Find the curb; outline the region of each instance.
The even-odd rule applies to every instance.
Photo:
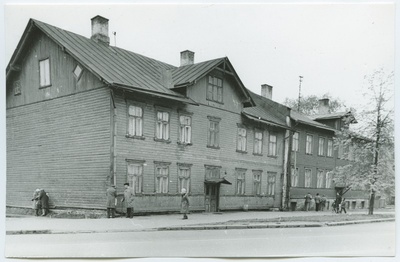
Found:
[[[16,235],[39,234],[77,234],[100,233],[122,233],[139,232],[162,231],[169,231],[192,230],[192,231],[199,230],[219,230],[242,229],[256,229],[279,228],[297,228],[314,227],[335,226],[339,226],[357,224],[385,222],[395,221],[395,218],[389,218],[385,219],[365,220],[346,221],[338,222],[317,223],[287,224],[264,224],[242,225],[213,225],[191,226],[174,226],[170,227],[148,228],[143,229],[123,230],[84,230],[74,231],[40,230],[26,230],[6,231],[6,235]]]

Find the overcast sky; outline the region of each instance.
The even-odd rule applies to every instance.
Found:
[[[302,95],[314,94],[319,96],[328,93],[345,101],[348,107],[352,106],[356,107],[363,85],[364,76],[381,67],[388,71],[394,70],[394,4],[251,4],[161,5],[66,5],[45,6],[41,5],[10,5],[5,7],[6,61],[7,64],[28,22],[30,17],[87,37],[91,34],[90,19],[99,14],[109,19],[111,45],[116,44],[111,33],[115,31],[117,46],[179,67],[180,51],[188,49],[195,52],[195,63],[221,57],[228,57],[245,86],[256,93],[260,93],[261,84],[269,84],[273,86],[273,99],[281,103],[286,97],[298,98],[299,76],[303,76]]]

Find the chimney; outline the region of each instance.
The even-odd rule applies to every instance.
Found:
[[[191,51],[187,50],[180,52],[181,56],[180,63],[180,67],[181,66],[191,65],[194,64],[194,55],[195,53]]]
[[[91,19],[92,33],[91,39],[97,42],[103,43],[107,45],[109,45],[110,41],[110,39],[108,35],[108,19],[98,15]]]
[[[265,84],[264,84],[262,85],[261,86],[261,96],[269,99],[272,100],[272,91],[273,87],[269,85]]]
[[[325,99],[320,99],[319,102],[318,110],[318,114],[328,114],[329,112],[329,99],[327,98],[323,98]]]

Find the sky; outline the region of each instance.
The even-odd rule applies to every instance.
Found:
[[[262,83],[273,85],[273,100],[283,102],[285,98],[297,99],[299,93],[299,76],[303,76],[301,87],[301,96],[312,95],[322,96],[327,93],[344,101],[347,107],[358,107],[360,94],[365,86],[363,77],[382,67],[389,72],[394,70],[394,13],[395,9],[393,4],[339,4],[273,4],[201,4],[179,5],[174,4],[97,5],[6,5],[4,10],[5,24],[5,60],[7,64],[30,18],[33,18],[90,38],[91,30],[90,18],[99,15],[108,18],[111,44],[179,67],[180,52],[187,49],[195,52],[195,63],[222,57],[228,57],[245,86],[254,92],[260,93]],[[116,32],[116,40],[113,36],[112,32]]]

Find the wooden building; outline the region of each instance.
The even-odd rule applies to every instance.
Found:
[[[109,46],[108,19],[96,15],[92,20],[92,35],[90,39],[36,20],[30,20],[6,70],[7,142],[7,207],[30,207],[32,194],[36,188],[44,188],[50,195],[52,208],[69,208],[105,209],[105,189],[111,184],[115,184],[119,193],[123,193],[123,184],[128,181],[136,191],[135,211],[148,212],[178,211],[180,202],[179,192],[183,188],[189,190],[192,210],[211,212],[222,210],[281,208],[284,202],[290,149],[287,137],[290,127],[290,109],[267,98],[255,94],[246,89],[227,57],[194,64],[194,53],[188,50],[181,52],[181,65],[177,67],[117,47]],[[262,94],[267,95],[270,87],[264,84]]]

